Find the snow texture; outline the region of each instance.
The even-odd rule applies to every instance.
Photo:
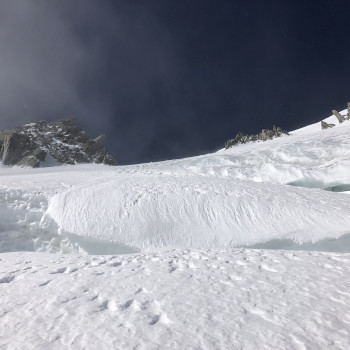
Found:
[[[350,349],[350,254],[291,251],[238,250],[175,250],[134,255],[100,256],[49,255],[42,253],[7,253],[0,255],[0,293],[1,297],[0,316],[0,348],[10,349],[229,349]]]
[[[103,245],[111,253],[146,251],[156,248],[223,248],[261,244],[277,239],[285,242],[312,243],[327,239],[335,239],[350,233],[350,203],[348,193],[325,191],[325,189],[346,189],[350,182],[350,121],[346,122],[332,129],[321,130],[320,123],[295,131],[291,135],[268,141],[240,145],[225,151],[187,159],[120,167],[108,167],[94,164],[69,166],[59,166],[43,169],[2,168],[0,174],[0,185],[1,231],[5,232],[0,243],[0,251],[27,250],[31,251],[103,253]]]
[[[27,169],[0,165],[0,349],[293,349],[350,349],[350,137],[350,121],[339,124],[331,116],[325,122],[337,124],[333,129],[321,130],[320,122],[295,131],[291,135],[264,142],[255,142],[197,157],[155,163],[115,167],[94,164],[54,166],[49,168]]]

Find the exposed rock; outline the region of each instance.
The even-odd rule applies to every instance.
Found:
[[[107,153],[104,157],[102,163],[108,165],[114,165],[112,166],[118,165],[118,164],[114,157],[113,157],[109,154]]]
[[[97,143],[102,143],[106,136],[105,134],[101,134],[101,135],[94,139],[93,141]]]
[[[240,132],[236,135],[234,139],[228,140],[225,144],[225,148],[227,149],[237,144],[244,144],[248,142],[257,141],[263,141],[270,140],[274,138],[279,137],[283,135],[289,135],[287,131],[284,130],[279,127],[273,126],[272,130],[267,129],[263,129],[260,134],[252,135],[246,135]]]
[[[321,126],[322,130],[329,128],[331,128],[335,126],[335,124],[330,124],[324,121],[321,121]]]
[[[47,153],[45,150],[39,148],[33,151],[32,156],[36,157],[40,162],[46,161],[45,160]]]
[[[338,112],[336,110],[332,110],[333,116],[334,114],[337,118],[339,122],[339,123],[343,123],[345,119],[343,115],[342,115]]]
[[[88,156],[91,156],[98,153],[100,154],[103,149],[103,146],[99,143],[98,143],[93,140],[90,140],[85,143],[84,143],[82,147],[85,152]]]
[[[0,132],[0,151],[1,153],[4,141],[6,134],[4,132]]]
[[[1,151],[3,165],[11,165],[17,163],[21,158],[25,152],[30,142],[29,138],[27,136],[15,131],[5,131],[3,135],[3,141]]]
[[[23,167],[28,167],[37,168],[39,167],[41,163],[35,156],[31,155],[30,155],[21,159],[16,165]]]
[[[105,136],[101,135],[93,140],[81,127],[77,125],[76,118],[72,118],[63,119],[48,123],[44,121],[33,122],[13,129],[0,131],[0,157],[4,165],[15,165],[33,167],[45,166],[45,160],[48,154],[59,163],[64,164],[89,163],[101,163],[111,165],[117,165],[117,161],[106,150],[101,144]]]
[[[347,114],[345,115],[340,114],[338,111],[334,110],[332,110],[332,114],[337,118],[339,123],[343,123],[346,120],[350,120],[350,102],[348,102],[347,105]],[[329,126],[327,128],[325,124],[324,126],[321,121],[321,125],[322,129],[325,129],[333,126]],[[331,125],[335,126],[334,124],[329,124],[327,125]]]

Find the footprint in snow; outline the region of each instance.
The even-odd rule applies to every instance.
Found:
[[[104,300],[98,307],[98,311],[103,311],[108,309],[109,302],[108,300]]]
[[[113,300],[106,299],[102,301],[101,304],[98,305],[98,309],[97,312],[101,312],[107,310],[111,311],[115,311],[118,310],[118,306],[116,302]]]
[[[124,310],[128,309],[134,302],[134,301],[135,300],[131,299],[127,301],[119,307],[122,308],[120,309]]]
[[[258,266],[259,270],[263,270],[272,272],[276,272],[278,271],[272,268],[267,265],[263,264],[262,264]]]
[[[105,272],[103,271],[96,271],[98,272],[93,272],[92,275],[97,276],[103,275]]]
[[[66,271],[68,273],[73,273],[79,270],[77,269],[79,268],[73,267],[73,268],[69,267]]]
[[[7,283],[11,283],[15,278],[15,276],[5,276],[1,278],[0,279],[0,284]]]
[[[159,322],[166,325],[170,323],[171,322],[168,318],[166,314],[162,312],[162,313],[150,316],[150,320],[149,325],[153,326]]]
[[[153,315],[155,316],[151,316],[151,321],[150,319],[149,325],[155,325],[160,319],[160,315]]]
[[[51,274],[59,274],[63,273],[68,269],[65,267],[61,268],[60,268],[52,272],[49,273]]]
[[[51,281],[52,280],[48,280],[46,281],[41,284],[39,284],[39,287],[45,286],[49,284]]]

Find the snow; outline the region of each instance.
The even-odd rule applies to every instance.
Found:
[[[324,238],[337,237],[349,232],[350,222],[350,207],[349,196],[320,190],[302,189],[290,186],[281,191],[280,185],[238,180],[210,176],[204,177],[172,174],[161,176],[157,172],[141,176],[135,175],[116,174],[111,178],[105,178],[97,183],[87,183],[64,192],[53,197],[43,218],[43,226],[51,225],[52,219],[59,226],[60,234],[73,233],[81,236],[86,235],[117,242],[144,250],[163,247],[221,248],[246,244],[254,244],[277,238],[288,238],[299,242],[316,241]],[[76,213],[80,213],[78,220]]]
[[[21,237],[21,249],[54,252],[86,252],[93,254],[96,240],[107,241],[108,254],[114,253],[108,242],[113,242],[116,253],[144,251],[160,248],[222,248],[261,244],[278,239],[287,242],[286,247],[292,242],[304,243],[337,238],[350,233],[350,205],[348,193],[337,193],[323,189],[346,188],[350,185],[350,122],[346,121],[333,129],[321,130],[319,123],[291,133],[291,135],[265,142],[254,142],[211,154],[190,158],[163,162],[120,167],[111,167],[100,165],[55,166],[37,169],[2,168],[0,174],[0,204],[3,230],[8,234],[0,243],[0,251],[16,250],[15,237]],[[98,253],[103,253],[100,243]]]
[[[49,160],[50,167],[35,169],[0,166],[0,348],[71,349],[137,349],[292,349],[349,348],[350,330],[350,200],[350,121],[338,124],[334,116],[324,120],[337,125],[333,129],[321,130],[320,122],[295,131],[291,135],[264,142],[254,142],[201,156],[155,163],[113,167],[93,164],[57,166],[53,159]]]
[[[350,349],[350,320],[350,254],[235,249],[237,250],[174,250],[133,255],[101,256],[48,255],[43,253],[5,253],[0,256],[0,293],[1,297],[0,316],[0,348],[13,349],[233,349]]]
[[[321,130],[320,126],[320,122],[318,122],[307,126],[293,131],[293,132],[290,133],[294,135],[297,134],[307,134],[311,133],[318,132]],[[334,125],[335,128],[340,127],[343,125],[339,123],[337,117],[333,115],[329,117],[322,120],[329,124],[334,124],[335,126]],[[341,115],[346,116],[348,112],[347,109],[345,109],[340,112]]]

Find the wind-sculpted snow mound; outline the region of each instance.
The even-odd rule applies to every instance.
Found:
[[[265,184],[248,181],[191,175],[160,175],[156,173],[141,176],[137,174],[111,177],[98,182],[87,183],[57,195],[51,200],[43,222],[48,226],[54,221],[63,235],[72,234],[92,237],[117,242],[144,250],[158,247],[216,248],[255,244],[278,238],[289,239],[299,242],[315,242],[328,237],[337,237],[350,232],[350,205],[349,196],[345,194],[335,194],[320,190],[312,190],[274,184]]]

